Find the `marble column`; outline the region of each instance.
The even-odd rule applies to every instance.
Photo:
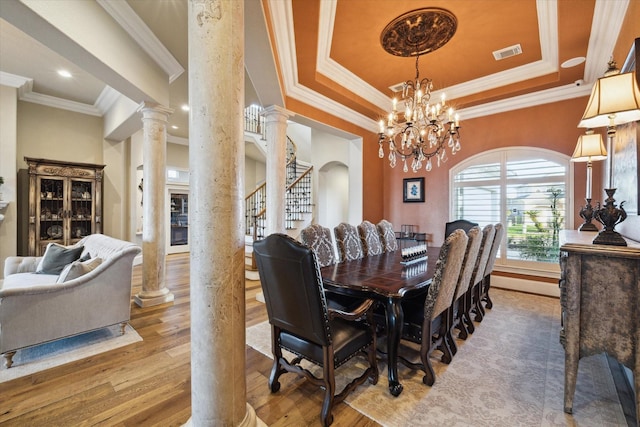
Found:
[[[244,143],[243,122],[244,100],[244,1],[191,0],[188,5],[190,131],[189,144],[190,188],[190,226],[189,231],[190,253],[191,355],[191,388],[192,410],[190,424],[196,426],[257,426],[255,411],[246,403],[245,350],[244,213]]]
[[[286,180],[286,148],[287,142],[286,137],[287,123],[290,113],[282,107],[273,105],[266,108],[263,112],[265,119],[267,145],[266,168],[266,225],[265,236],[274,233],[286,233],[285,224],[285,202]]]
[[[139,109],[142,113],[143,129],[143,228],[142,232],[143,270],[142,291],[133,297],[135,302],[140,308],[174,301],[174,296],[165,285],[166,227],[165,215],[166,149],[166,129],[168,117],[173,111],[161,105],[149,103],[143,103]]]

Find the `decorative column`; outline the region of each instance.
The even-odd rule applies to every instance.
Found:
[[[191,335],[191,426],[255,426],[257,422],[255,411],[246,402],[244,239],[244,140],[243,123],[244,101],[244,1],[191,0],[188,4],[190,130],[189,147],[190,183],[189,211]]]
[[[262,113],[265,117],[267,146],[266,167],[266,225],[265,236],[274,233],[286,233],[285,224],[285,202],[286,180],[286,143],[287,120],[290,116],[290,112],[281,107],[273,105],[266,108]]]
[[[142,234],[143,244],[143,272],[142,291],[135,296],[134,300],[138,306],[143,307],[157,305],[174,301],[174,296],[165,285],[166,228],[165,213],[166,151],[166,128],[168,116],[174,111],[158,104],[143,103],[139,109],[142,113],[143,129],[143,226]]]

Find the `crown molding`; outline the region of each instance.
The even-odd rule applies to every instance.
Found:
[[[9,73],[0,71],[0,85],[2,85],[19,89],[29,83],[32,87],[33,80],[22,76],[16,75]]]
[[[471,107],[459,110],[461,120],[482,117],[500,113],[566,100],[575,98],[588,96],[591,92],[591,85],[587,85],[577,86],[573,84],[569,84],[523,95]]]
[[[586,59],[584,79],[587,83],[592,83],[602,76],[607,69],[607,64],[613,53],[624,19],[629,4],[629,0],[608,1],[609,0],[596,0]]]
[[[538,26],[541,50],[541,59],[532,63],[445,88],[433,92],[437,96],[443,92],[447,92],[447,98],[453,99],[500,87],[552,73],[558,71],[558,33],[557,0],[537,0]],[[335,0],[322,1],[320,8],[317,65],[317,71],[344,87],[349,89],[385,111],[391,103],[391,99],[330,58],[330,51],[337,4]]]
[[[185,71],[181,65],[142,20],[133,10],[125,0],[96,0],[99,5],[107,12],[166,73],[170,84]]]
[[[64,99],[52,96],[42,94],[31,91],[32,84],[27,84],[18,90],[18,99],[22,101],[34,103],[51,107],[94,116],[100,117],[104,114],[99,109],[92,105]]]

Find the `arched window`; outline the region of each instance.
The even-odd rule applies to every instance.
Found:
[[[511,147],[493,150],[471,157],[450,170],[451,219],[467,219],[483,225],[500,222],[505,226],[506,232],[496,264],[538,271],[557,271],[559,250],[558,235],[562,228],[572,228],[572,217],[569,213],[567,191],[572,188],[570,181],[572,167],[569,157],[549,150],[531,147]]]

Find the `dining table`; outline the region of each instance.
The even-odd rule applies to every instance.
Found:
[[[428,246],[426,253],[426,259],[419,260],[407,265],[400,249],[373,256],[366,256],[360,259],[341,262],[321,268],[321,275],[325,289],[338,294],[374,299],[381,302],[385,310],[387,338],[388,372],[389,391],[394,396],[399,396],[404,388],[398,378],[397,360],[398,350],[401,338],[404,319],[402,301],[426,293],[433,277],[440,247]]]

